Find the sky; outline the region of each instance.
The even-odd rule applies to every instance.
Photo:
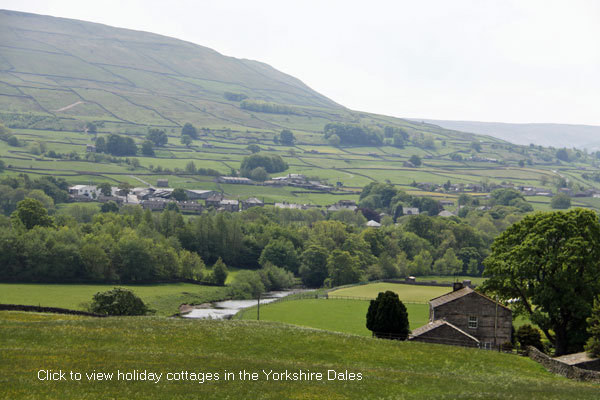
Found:
[[[318,92],[351,109],[406,118],[461,120],[524,123],[537,122],[600,125],[600,0],[424,0],[420,1],[348,0],[118,0],[87,1],[75,0],[0,0],[0,8],[91,21],[124,28],[147,31],[181,39],[211,48],[225,55],[264,62],[299,79]]]

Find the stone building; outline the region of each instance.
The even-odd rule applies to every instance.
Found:
[[[242,210],[246,210],[252,207],[263,207],[264,203],[260,200],[254,197],[251,197],[241,202],[242,206]]]
[[[441,296],[430,300],[430,322],[425,326],[415,329],[409,339],[419,341],[477,347],[489,349],[496,348],[511,340],[512,322],[512,311],[500,303],[481,294],[468,287],[462,287],[462,283],[457,283],[453,292]]]
[[[218,210],[233,212],[235,212],[239,211],[239,200],[234,200],[224,199],[219,202],[219,206]]]

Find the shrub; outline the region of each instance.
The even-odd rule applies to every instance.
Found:
[[[523,350],[527,348],[527,346],[532,346],[536,348],[541,351],[544,351],[544,347],[541,341],[541,335],[539,329],[536,328],[528,324],[527,324],[520,327],[516,332],[516,339],[520,346]]]
[[[286,289],[291,287],[295,284],[295,279],[293,273],[282,268],[276,266],[269,262],[267,262],[258,272],[258,273],[266,291]]]
[[[144,302],[131,291],[126,289],[116,287],[111,290],[104,292],[99,292],[94,295],[90,308],[91,311],[95,313],[115,316],[132,315],[145,315],[154,311],[148,309]]]
[[[249,299],[256,298],[265,291],[265,287],[258,272],[256,271],[243,270],[238,272],[232,282],[229,290],[232,297],[238,299]]]

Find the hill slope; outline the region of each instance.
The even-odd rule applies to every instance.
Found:
[[[526,358],[493,352],[437,345],[380,340],[308,329],[295,328],[275,323],[235,321],[205,321],[157,318],[86,318],[0,311],[0,398],[145,398],[265,398],[364,399],[387,398],[422,399],[440,398],[537,399],[597,399],[598,384],[575,382],[546,372],[541,366]],[[155,372],[163,374],[160,382],[124,381],[90,381],[83,374],[81,381],[48,382],[36,380],[39,369],[85,372]],[[304,371],[324,374],[323,380],[267,380],[262,370],[280,373]],[[167,372],[218,373],[221,379],[202,382],[196,380],[167,381]],[[361,380],[327,380],[328,370],[361,374]],[[240,370],[258,374],[256,381],[238,379]],[[224,370],[234,373],[234,377],[224,381]]]
[[[472,187],[494,187],[504,182],[516,185],[554,187],[566,180],[577,191],[583,188],[600,188],[600,179],[596,176],[596,156],[572,153],[569,162],[557,161],[556,150],[518,146],[497,138],[445,129],[436,125],[346,109],[314,91],[296,79],[259,62],[226,57],[210,49],[172,38],[80,21],[0,10],[0,122],[12,129],[19,143],[0,141],[0,153],[9,174],[24,173],[65,177],[71,183],[128,182],[133,185],[169,178],[171,187],[220,190],[233,199],[259,196],[268,202],[284,201],[328,205],[338,201],[340,194],[356,201],[358,191],[368,183],[388,181],[404,189],[438,197],[445,183]],[[334,194],[299,189],[295,187],[249,186],[213,182],[214,174],[227,175],[239,170],[250,144],[260,145],[260,150],[282,156],[290,167],[285,173],[297,173],[339,189]],[[137,162],[86,152],[86,146],[105,133],[129,134],[140,147],[150,126],[162,127],[168,136],[168,144],[155,149],[155,155],[136,152]],[[198,138],[190,143],[182,143],[181,127],[189,121],[200,130]],[[295,143],[280,143],[279,136],[283,128],[293,131]],[[549,198],[535,199],[538,209],[549,209]],[[598,207],[598,199],[590,198],[575,205]],[[445,195],[454,205],[459,192],[445,190]],[[337,132],[329,137],[323,133],[329,123],[335,123],[330,133]],[[421,167],[408,162],[412,157],[423,159]],[[90,121],[97,127],[97,133],[85,129]]]
[[[589,150],[596,150],[600,149],[600,126],[560,124],[538,123],[523,124],[490,122],[466,121],[427,120],[417,120],[437,125],[444,128],[485,135],[489,135],[513,143],[523,145],[528,145],[531,143],[544,146],[575,148],[585,148]]]
[[[224,56],[211,49],[183,41],[154,34],[110,27],[94,23],[9,11],[0,11],[0,93],[4,99],[0,106],[6,111],[54,115],[58,117],[80,117],[125,123],[177,126],[188,120],[205,125],[227,122],[247,124],[247,116],[235,109],[234,103],[223,98],[225,92],[240,94],[256,99],[293,105],[337,109],[341,107],[308,87],[295,78],[280,72],[263,63]]]

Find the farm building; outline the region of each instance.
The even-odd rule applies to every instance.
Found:
[[[168,179],[159,179],[158,178],[156,187],[164,187],[164,188],[168,187]]]
[[[94,185],[76,185],[68,188],[68,190],[69,194],[73,195],[86,196],[91,198],[91,197],[95,198],[101,194],[100,190]]]
[[[274,206],[278,208],[287,209],[300,209],[305,210],[309,208],[310,206],[306,204],[299,204],[283,202],[284,203],[275,203]]]
[[[419,215],[419,209],[414,207],[402,207],[403,214],[406,215]]]
[[[242,201],[242,210],[245,210],[249,208],[258,206],[260,207],[264,206],[264,203],[260,200],[254,197],[252,197]]]
[[[462,283],[455,283],[455,291],[430,300],[430,323],[414,330],[408,340],[412,340],[435,343],[477,347],[489,349],[496,348],[511,340],[512,320],[512,311],[500,303],[481,294],[468,287],[463,287]]]
[[[234,200],[224,199],[219,202],[219,210],[224,211],[235,212],[239,211],[239,200]]]
[[[214,179],[216,183],[239,184],[243,184],[250,185],[254,184],[254,182],[248,178],[242,177],[229,177],[221,176]]]
[[[166,208],[167,204],[174,203],[177,205],[182,212],[195,213],[201,213],[203,209],[202,205],[198,203],[190,201],[178,202],[173,200],[157,198],[153,198],[149,200],[145,200],[141,201],[141,204],[144,209],[149,209],[152,211],[161,211]]]
[[[346,209],[353,211],[354,211],[358,208],[355,202],[351,200],[341,200],[336,203],[328,207],[327,210],[329,212],[334,212]]]
[[[219,203],[224,199],[224,196],[220,193],[217,192],[212,195],[206,199],[205,198],[205,203],[206,207],[213,207],[217,208],[219,207]]]
[[[218,192],[211,190],[195,190],[185,189],[185,192],[187,196],[188,200],[193,200],[206,199],[212,196],[213,195],[218,193]]]

